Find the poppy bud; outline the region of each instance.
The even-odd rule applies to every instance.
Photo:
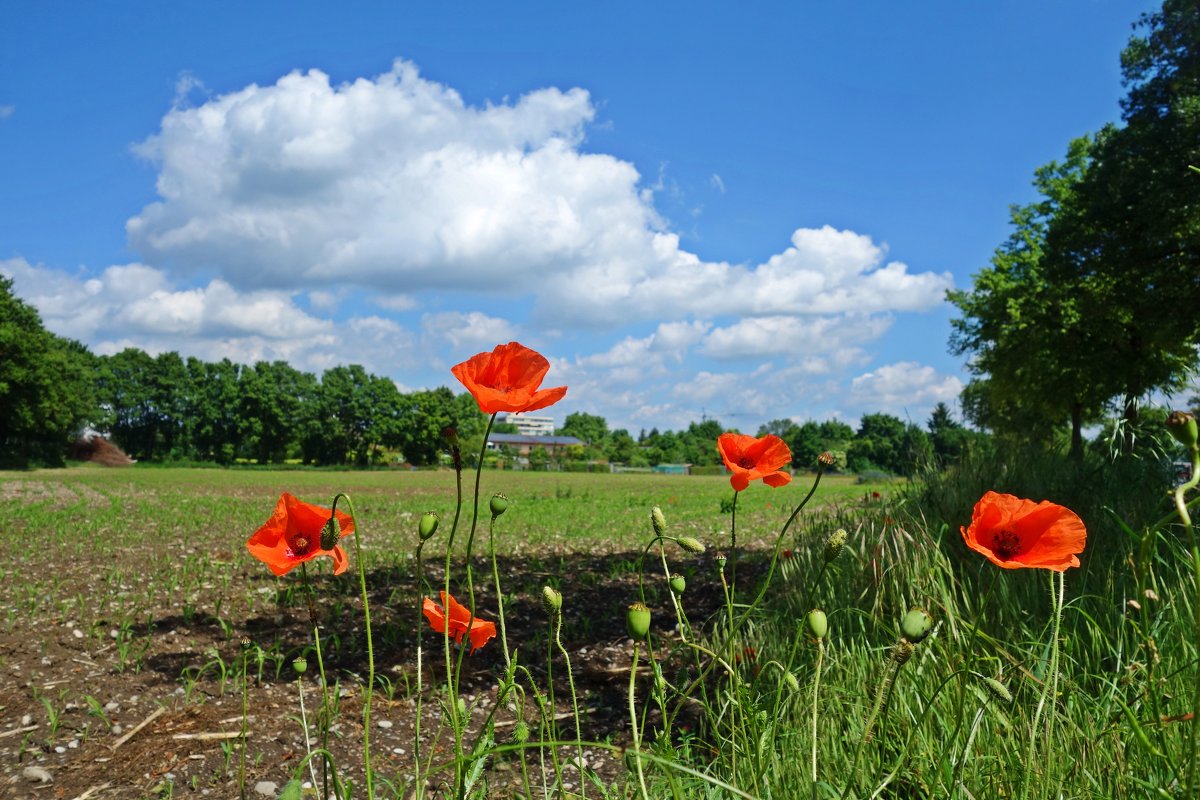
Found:
[[[666,522],[662,509],[656,506],[652,508],[650,515],[654,532],[659,536],[665,535],[666,527]]]
[[[823,556],[826,563],[830,563],[837,559],[844,548],[847,540],[848,534],[844,529],[839,528],[832,533],[828,538],[825,543]]]
[[[321,529],[320,540],[320,545],[323,550],[331,550],[336,546],[341,534],[340,526],[335,516],[331,516]]]
[[[905,640],[914,644],[921,642],[929,633],[933,625],[933,621],[929,614],[921,609],[912,609],[902,618],[901,629]]]
[[[530,726],[523,720],[519,720],[514,726],[512,736],[513,741],[517,743],[524,743],[529,739],[530,733]]]
[[[724,571],[725,565],[726,565],[727,557],[724,552],[717,552],[715,555],[715,559],[717,566],[720,571]]]
[[[467,707],[465,699],[460,696],[457,699],[456,706],[457,704],[458,715],[460,719],[465,719],[467,716]]]
[[[889,657],[898,665],[903,665],[912,657],[915,648],[912,643],[906,640],[901,640],[895,645]]]
[[[813,609],[808,614],[806,618],[809,631],[816,640],[820,641],[826,637],[828,630],[828,622],[826,614],[820,609]]]
[[[439,516],[435,513],[430,511],[423,514],[419,522],[418,530],[421,541],[428,541],[436,532],[440,521]]]
[[[705,545],[693,537],[687,536],[683,536],[675,539],[676,543],[683,549],[691,554],[698,555],[705,552]]]
[[[676,573],[670,577],[669,584],[672,591],[676,594],[681,595],[684,593],[686,586],[686,579],[682,574]]]
[[[793,673],[789,671],[783,671],[783,679],[788,688],[793,692],[799,692],[800,688],[799,681]]]
[[[509,500],[505,495],[497,493],[491,498],[490,505],[490,510],[493,518],[500,517],[507,509]]]
[[[307,661],[305,657],[301,656],[293,660],[292,665],[296,673],[301,675],[305,673],[307,669]]]
[[[1190,450],[1196,449],[1198,441],[1198,428],[1195,416],[1188,412],[1182,411],[1172,411],[1167,418],[1166,425],[1169,433],[1182,444]]]
[[[550,586],[544,586],[542,590],[542,603],[548,614],[554,615],[560,612],[562,603],[562,594]]]
[[[1007,687],[1001,681],[988,677],[983,677],[982,679],[990,694],[997,699],[1007,703],[1011,703],[1013,698]]]
[[[640,602],[635,602],[628,607],[627,616],[627,630],[630,637],[639,641],[643,639],[648,635],[651,618],[650,609],[644,604]]]

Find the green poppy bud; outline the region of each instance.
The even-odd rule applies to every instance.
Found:
[[[650,515],[654,532],[659,536],[665,535],[666,527],[666,522],[662,509],[656,506],[652,508]]]
[[[830,563],[837,559],[845,547],[848,536],[847,532],[843,529],[839,528],[832,533],[826,541],[824,548],[823,556],[826,563]]]
[[[435,513],[430,511],[423,514],[419,522],[419,526],[418,530],[421,541],[427,541],[436,533],[440,520],[439,516]]]
[[[1194,415],[1185,411],[1172,411],[1167,418],[1166,425],[1169,433],[1182,444],[1190,450],[1197,448],[1199,438],[1197,421]]]
[[[513,741],[517,743],[524,743],[529,740],[530,732],[530,726],[523,720],[519,720],[514,726],[512,734]]]
[[[783,674],[783,682],[786,683],[788,688],[795,692],[800,691],[800,681],[796,680],[796,676],[792,674],[790,670],[785,670]]]
[[[640,602],[635,602],[628,607],[627,616],[627,630],[630,637],[638,641],[645,639],[649,631],[651,616],[650,609],[644,604]]]
[[[820,609],[813,609],[807,615],[806,620],[809,631],[815,639],[819,641],[824,639],[828,632],[828,622],[826,614]]]
[[[698,555],[705,552],[705,545],[693,537],[687,536],[683,536],[675,539],[676,543],[684,550],[694,555]]]
[[[929,614],[922,609],[917,608],[909,611],[903,618],[901,624],[901,629],[905,639],[914,644],[921,642],[931,632],[933,621]]]
[[[340,526],[335,516],[331,516],[321,529],[320,540],[320,545],[323,550],[332,550],[337,544],[340,538],[341,532]]]
[[[669,584],[673,592],[678,595],[682,595],[684,593],[686,586],[686,579],[682,574],[676,573],[670,577]]]
[[[542,590],[542,603],[547,612],[551,615],[555,615],[561,611],[562,601],[562,594],[550,586],[544,586]]]
[[[912,643],[906,640],[901,640],[895,645],[889,657],[898,665],[902,665],[910,659],[915,649]]]
[[[490,505],[490,510],[493,518],[500,517],[507,509],[509,500],[505,495],[497,493],[491,498]]]
[[[466,702],[464,698],[458,696],[456,703],[459,719],[466,719],[468,710]]]
[[[304,674],[307,669],[307,661],[305,657],[301,656],[293,660],[292,664],[293,668],[297,674]]]

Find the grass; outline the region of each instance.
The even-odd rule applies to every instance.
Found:
[[[720,477],[486,472],[483,497],[502,490],[513,502],[496,526],[495,544],[514,625],[537,604],[543,584],[562,591],[565,606],[621,607],[635,599],[638,555],[650,540],[649,509],[662,507],[670,537],[693,536],[709,547],[699,559],[666,547],[667,571],[682,571],[688,587],[680,597],[690,638],[678,633],[656,547],[645,573],[655,623],[637,674],[629,674],[631,648],[619,648],[628,688],[585,687],[581,704],[563,681],[580,649],[613,643],[612,626],[579,614],[564,625],[565,648],[521,642],[530,710],[551,658],[558,709],[609,703],[620,722],[592,747],[616,765],[596,772],[587,792],[601,797],[707,797],[1188,797],[1197,663],[1192,547],[1179,525],[1151,523],[1171,510],[1163,483],[1145,470],[994,457],[909,485],[860,485],[845,477],[825,476],[814,501],[779,543],[780,562],[761,606],[748,613],[781,526],[805,490],[803,478],[778,491],[755,484],[738,499],[737,546],[750,550],[738,572],[739,599],[727,610],[712,552],[730,547],[729,483]],[[339,490],[354,497],[379,647],[407,653],[418,519],[426,509],[453,516],[453,473],[146,469],[0,472],[0,512],[9,553],[0,568],[0,624],[19,634],[28,618],[69,619],[100,641],[111,636],[123,670],[135,671],[165,617],[205,625],[228,642],[180,667],[176,676],[190,697],[206,686],[241,686],[246,669],[286,683],[296,639],[259,639],[248,663],[232,645],[251,620],[303,604],[296,581],[272,579],[246,555],[242,542],[268,516],[281,490],[325,506]],[[957,530],[985,488],[1058,501],[1080,512],[1090,532],[1082,569],[1067,572],[1059,689],[1032,730],[1048,671],[1052,600],[1046,572],[1000,570],[965,549]],[[352,579],[318,581],[326,627],[342,640],[321,641],[331,664],[351,665],[347,677],[366,671],[347,654],[361,644],[361,611]],[[490,766],[501,769],[557,732],[566,759],[580,746],[570,718],[535,729],[525,743],[484,736]],[[468,761],[440,774],[501,796],[521,793]],[[905,646],[899,621],[919,607],[935,620],[930,638]],[[411,694],[409,671],[380,676],[378,697]],[[804,621],[812,608],[824,608],[829,629],[819,649]],[[405,792],[402,763],[375,785],[381,797]],[[517,680],[488,652],[492,693]],[[848,531],[846,550],[827,564],[824,543],[839,528]],[[42,693],[56,734],[64,699]],[[441,676],[441,644],[434,641],[426,668]],[[491,569],[475,569],[485,599]],[[446,697],[425,686],[434,713]],[[590,720],[582,738],[605,735]]]

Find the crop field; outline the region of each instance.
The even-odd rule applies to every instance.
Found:
[[[781,489],[757,483],[735,496],[727,477],[490,472],[481,475],[478,525],[471,536],[474,474],[464,473],[462,516],[456,528],[453,471],[347,471],[74,467],[66,470],[0,473],[0,796],[17,798],[316,797],[866,798],[871,797],[1187,797],[1196,784],[1194,714],[1197,680],[1194,549],[1173,514],[1165,484],[1027,462],[1020,471],[986,463],[914,484],[859,484],[851,477],[828,475],[788,527],[814,479],[801,475]],[[1024,480],[1075,504],[1089,536],[1079,569],[999,569],[965,547],[958,530],[998,474],[1018,494]],[[350,567],[338,576],[324,556],[276,578],[244,545],[271,516],[283,491],[327,509],[339,491],[351,497],[358,530],[341,539]],[[455,645],[421,606],[448,584],[458,600],[479,609],[460,629],[499,625],[477,649]],[[643,600],[653,619],[637,639],[631,604]],[[422,546],[419,531],[425,511],[438,513],[441,525]],[[509,497],[508,509],[492,516],[488,503],[497,491]],[[657,540],[650,515],[661,508],[666,535]],[[829,546],[845,530],[845,548]]]
[[[367,574],[378,671],[373,747],[381,774],[402,774],[411,758],[415,627],[418,623],[414,563],[418,518],[429,509],[451,517],[456,499],[453,472],[77,468],[0,474],[0,524],[6,556],[0,566],[0,790],[20,792],[35,784],[18,778],[25,768],[45,769],[58,796],[74,797],[103,786],[103,796],[136,797],[195,791],[221,798],[237,794],[243,687],[248,695],[246,784],[285,783],[305,750],[293,657],[312,651],[312,633],[297,574],[277,578],[247,553],[244,540],[270,516],[281,491],[327,507],[338,491],[352,496],[360,523],[359,542]],[[511,510],[496,525],[495,544],[509,600],[509,636],[544,649],[546,620],[537,599],[543,584],[558,587],[564,597],[564,634],[593,711],[586,721],[594,736],[621,738],[621,677],[629,668],[624,606],[636,598],[636,564],[650,532],[649,510],[659,504],[671,521],[672,533],[694,536],[714,548],[727,546],[729,517],[720,507],[732,497],[727,477],[483,472],[483,504],[497,490],[512,498]],[[361,607],[353,571],[333,579],[326,559],[313,562],[328,682],[340,684],[333,749],[353,766],[361,749],[360,690],[366,674]],[[764,491],[746,504],[738,522],[745,544],[761,547],[786,515],[782,497]],[[499,653],[491,646],[466,660],[471,694],[494,692]],[[851,477],[831,476],[823,480],[820,504],[854,504],[883,486],[857,486]],[[713,583],[704,555],[677,563],[698,588]],[[310,712],[319,693],[315,668],[303,677]],[[424,577],[438,586],[443,568],[435,558]],[[493,603],[487,585],[479,587],[481,606]],[[464,474],[468,516],[471,484]]]

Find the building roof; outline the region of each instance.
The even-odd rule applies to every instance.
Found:
[[[584,445],[583,441],[575,437],[571,436],[531,435],[518,434],[490,433],[489,441],[496,444],[542,446],[565,446]]]

